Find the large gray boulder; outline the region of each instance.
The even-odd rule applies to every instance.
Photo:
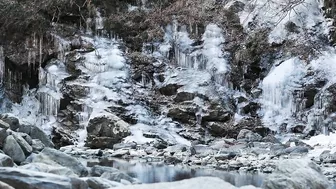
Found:
[[[48,173],[54,174],[62,176],[78,177],[71,169],[64,167],[56,165],[55,166],[43,163],[31,163],[21,166],[20,167],[20,168],[33,171]]]
[[[8,134],[6,130],[7,129],[0,128],[0,148],[2,149],[4,145],[5,141],[6,137],[7,139]]]
[[[92,176],[95,176],[100,177],[103,173],[107,172],[110,173],[114,173],[121,172],[118,169],[111,167],[102,166],[98,165],[96,165],[91,168],[91,172],[90,172]]]
[[[51,140],[50,137],[47,136],[45,132],[36,126],[28,125],[20,125],[18,131],[21,132],[28,134],[33,139],[39,139],[46,147],[50,147],[53,148],[54,146],[54,145]]]
[[[0,181],[8,184],[13,187],[17,189],[88,189],[87,183],[77,178],[61,176],[56,175],[47,173],[43,173],[27,170],[15,168],[0,168]]]
[[[16,189],[11,186],[3,182],[0,182],[0,188],[3,189]]]
[[[31,146],[29,144],[20,134],[16,133],[13,132],[12,135],[17,142],[20,146],[23,151],[27,156],[31,154],[33,150]]]
[[[239,133],[237,137],[237,140],[243,140],[249,142],[253,142],[260,141],[262,140],[262,136],[247,129],[242,129]]]
[[[190,179],[175,182],[159,183],[151,184],[131,185],[117,187],[114,189],[239,189],[239,187],[236,187],[225,181],[221,179],[214,177],[198,177]],[[242,186],[244,187],[240,187],[240,189],[257,189],[256,187],[252,186]]]
[[[103,178],[107,179],[111,181],[121,182],[121,180],[125,180],[130,182],[131,183],[137,183],[137,180],[126,174],[122,172],[116,172],[112,173],[110,172],[106,172],[101,175],[101,178]]]
[[[92,189],[108,189],[113,188],[119,186],[123,186],[123,184],[113,181],[108,180],[104,178],[98,177],[88,177],[86,178],[80,178],[83,180],[87,182],[88,186]]]
[[[124,121],[118,117],[112,114],[108,115],[106,115],[101,117],[97,117],[90,120],[87,129],[88,135],[87,142],[86,146],[93,148],[110,148],[112,149],[114,144],[120,143],[123,138],[130,135],[129,124]]]
[[[284,160],[280,160],[278,164],[276,170],[273,174],[266,178],[263,184],[263,188],[268,189],[284,189],[282,188],[291,189],[326,189],[330,187],[328,180],[322,173],[320,167],[316,164],[310,160],[306,159],[288,159]]]
[[[11,135],[6,138],[3,150],[5,154],[6,154],[12,158],[14,162],[15,162],[19,163],[24,161],[25,159],[26,158],[24,153],[17,141],[16,141],[12,135]]]
[[[0,153],[0,167],[13,167],[14,165],[14,163],[12,159],[8,156],[4,154]]]
[[[33,157],[32,158],[32,162],[35,163],[43,163],[51,165],[57,165],[65,167],[70,169],[76,174],[79,176],[86,176],[88,175],[88,171],[84,165],[78,160],[75,158],[57,150],[50,148],[46,148],[38,154]]]

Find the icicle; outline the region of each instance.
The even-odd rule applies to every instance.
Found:
[[[4,50],[2,46],[0,46],[0,85],[3,85],[4,81],[5,69],[5,63]]]

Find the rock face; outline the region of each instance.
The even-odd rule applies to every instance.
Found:
[[[149,184],[135,185],[130,186],[116,187],[116,189],[158,189],[156,188],[165,189],[172,189],[170,188],[179,189],[190,189],[188,188],[197,189],[211,188],[224,189],[238,189],[238,187],[236,187],[218,178],[212,177],[198,177],[196,178],[174,182],[166,183]],[[257,189],[256,187],[250,186],[243,186],[245,187],[241,187],[241,189]]]
[[[76,174],[79,176],[84,176],[88,175],[88,171],[84,165],[78,160],[77,159],[57,150],[49,148],[45,148],[44,150],[37,155],[33,157],[32,162],[37,163],[44,163],[50,165],[59,165],[70,169]]]
[[[318,165],[311,161],[306,159],[289,159],[287,160],[283,160],[278,163],[275,173],[266,178],[263,184],[262,188],[269,189],[280,189],[284,188],[293,189],[316,189],[314,188],[326,189],[330,187],[330,185],[327,178],[322,174],[321,170]]]
[[[0,168],[0,181],[6,183],[15,188],[36,189],[50,189],[54,188],[61,189],[88,189],[86,182],[76,178],[58,176],[53,174],[34,172],[36,171],[31,171],[14,168]]]
[[[87,142],[87,146],[93,148],[109,148],[113,149],[113,145],[118,143],[125,137],[129,135],[130,135],[129,124],[124,121],[118,117],[114,115],[109,115],[111,116],[106,116],[94,118],[95,119],[90,120],[89,124],[87,128],[88,135]]]

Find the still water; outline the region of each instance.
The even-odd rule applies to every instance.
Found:
[[[261,187],[264,176],[261,174],[255,174],[232,172],[221,171],[217,170],[200,168],[192,168],[184,166],[176,166],[166,165],[158,163],[151,163],[131,162],[115,159],[105,159],[103,160],[86,162],[88,166],[91,167],[95,165],[107,166],[116,168],[128,174],[133,177],[139,179],[143,183],[149,183],[168,182],[175,181],[192,178],[202,176],[211,176],[220,178],[238,187],[248,185],[252,185],[257,187]]]

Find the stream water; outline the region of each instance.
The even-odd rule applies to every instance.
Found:
[[[117,159],[103,159],[96,161],[88,161],[87,166],[91,167],[95,165],[107,166],[116,168],[139,180],[143,183],[149,183],[168,182],[177,181],[190,178],[204,176],[211,176],[220,178],[238,187],[248,185],[252,185],[258,187],[262,185],[263,180],[265,176],[261,174],[230,172],[211,169],[199,168],[193,168],[184,166],[180,166],[166,165],[159,163],[154,163],[130,162],[126,161]]]

